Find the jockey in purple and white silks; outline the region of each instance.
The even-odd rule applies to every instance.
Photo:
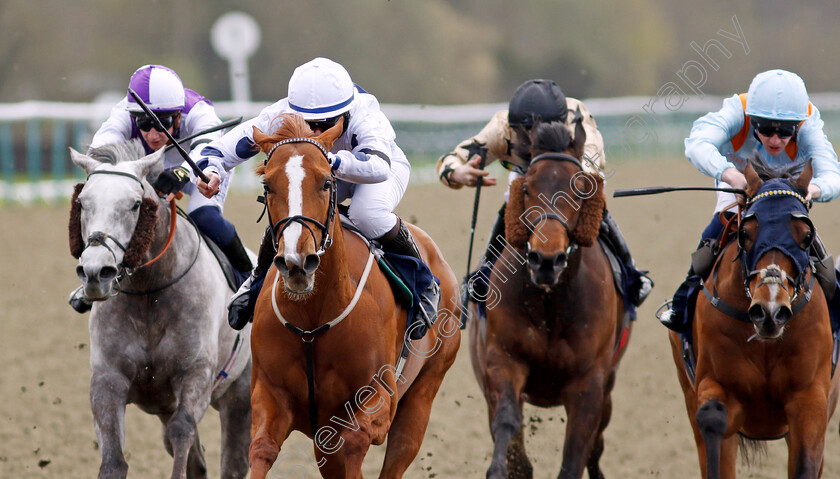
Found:
[[[270,135],[279,127],[278,116],[287,113],[300,113],[317,136],[334,125],[344,117],[343,131],[327,156],[338,184],[338,202],[351,198],[348,216],[367,238],[378,240],[386,250],[423,260],[410,233],[394,211],[406,191],[409,180],[411,168],[406,156],[396,143],[393,127],[380,109],[378,99],[355,84],[343,66],[327,58],[316,58],[296,68],[288,84],[288,96],[267,107],[255,118],[241,124],[204,149],[196,162],[211,180],[209,185],[198,180],[199,189],[206,194],[214,194],[220,181],[224,181],[234,167],[256,155],[259,151],[253,140],[253,126]],[[229,319],[233,327],[242,328],[253,315],[253,300],[270,264],[257,266],[253,275],[231,299]],[[440,292],[434,282],[421,299],[425,315],[434,320]],[[271,239],[268,233],[263,242],[271,247]]]
[[[756,75],[750,85],[748,92],[725,99],[721,109],[707,114],[696,120],[685,143],[685,156],[699,171],[715,179],[715,186],[746,189],[747,183],[743,170],[750,159],[756,152],[763,167],[780,172],[787,171],[795,175],[802,171],[807,161],[811,160],[813,172],[806,199],[821,202],[831,201],[840,194],[840,166],[832,145],[823,131],[824,123],[817,108],[811,103],[803,80],[792,72],[781,70],[769,70]],[[691,267],[685,281],[674,296],[669,309],[658,317],[666,327],[684,334],[690,321],[686,316],[685,310],[692,285],[700,282],[706,274]],[[713,218],[701,235],[699,250],[714,251],[713,244],[725,227],[717,214],[726,209],[725,215],[733,215],[737,213],[736,196],[732,193],[718,192]],[[810,253],[822,264],[828,256],[821,242],[817,237]],[[827,274],[832,276],[834,264],[827,265]],[[710,253],[701,255],[712,260],[715,256]],[[825,280],[833,283],[833,277]]]
[[[186,138],[221,124],[211,102],[193,90],[184,87],[180,78],[173,70],[161,65],[145,65],[136,70],[131,77],[129,87],[137,93],[175,139]],[[189,182],[191,171],[189,165],[175,148],[164,153],[164,170],[154,182],[155,189],[168,199],[180,190],[189,195],[187,212],[198,228],[221,248],[239,274],[239,282],[243,281],[251,272],[252,264],[233,224],[222,217],[223,205],[230,183],[232,175],[228,175],[220,186],[220,193],[209,199],[197,192],[195,185]],[[95,133],[88,151],[109,144],[123,142],[139,138],[148,155],[169,145],[169,139],[157,127],[131,95],[127,95],[113,107],[108,118]],[[221,137],[221,131],[195,136],[185,148],[193,154],[200,155],[202,150],[213,140]],[[88,311],[91,307],[80,288],[70,295],[70,304],[80,313]]]

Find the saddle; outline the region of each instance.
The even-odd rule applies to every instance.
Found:
[[[411,340],[421,339],[433,324],[426,323],[423,315],[419,313],[421,293],[430,286],[432,281],[439,282],[427,265],[412,257],[398,254],[383,250],[378,243],[367,238],[352,222],[343,211],[339,211],[339,216],[342,226],[362,239],[373,253],[379,267],[388,280],[396,301],[408,311],[406,328],[410,328],[415,321],[422,321],[423,325],[412,328]]]

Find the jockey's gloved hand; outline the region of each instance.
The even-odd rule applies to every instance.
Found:
[[[338,167],[340,163],[340,159],[338,156],[331,152],[327,152],[327,159],[332,171],[335,171]]]
[[[183,167],[178,167],[172,170],[162,172],[154,183],[153,185],[155,189],[160,195],[165,196],[171,193],[177,193],[190,181],[189,171]]]

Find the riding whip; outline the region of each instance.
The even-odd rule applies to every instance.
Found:
[[[479,176],[476,181],[474,205],[471,222],[471,227],[467,261],[467,269],[466,274],[469,275],[471,266],[471,258],[473,247],[475,230],[480,197],[480,193],[483,182],[483,176]],[[478,154],[480,158],[478,169],[483,170],[486,162],[486,158],[488,149],[476,141],[474,141],[468,148],[470,155]]]
[[[174,138],[162,124],[156,114],[153,112],[133,89],[129,87],[128,91],[145,112],[152,120],[155,124],[156,128],[164,133],[185,160],[191,167],[196,175],[203,181],[206,183],[210,182],[209,178],[199,169],[195,162],[191,159],[189,155],[183,148]]]
[[[717,191],[745,195],[746,191],[742,189],[735,188],[709,187],[667,187],[660,186],[656,187],[647,187],[616,190],[613,195],[615,197],[636,196],[657,194],[662,193],[676,191]]]

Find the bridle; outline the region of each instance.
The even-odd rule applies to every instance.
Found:
[[[564,251],[568,258],[580,248],[578,242],[573,239],[573,231],[568,224],[566,219],[552,211],[547,212],[543,210],[533,219],[529,216],[527,219],[530,231],[536,231],[538,225],[544,221],[549,219],[558,221],[565,229],[570,240],[569,247]],[[548,152],[550,153],[543,153],[533,158],[530,162],[527,169],[524,170],[525,174],[536,162],[549,160],[552,161],[573,163],[580,171],[584,171],[580,160],[568,154],[562,153]],[[531,251],[530,237],[526,245],[526,253]]]
[[[279,240],[285,230],[291,225],[297,223],[308,230],[314,242],[318,242],[311,224],[319,229],[322,235],[316,254],[321,257],[332,244],[332,232],[334,228],[337,202],[337,183],[332,173],[329,180],[330,196],[326,220],[322,223],[316,219],[305,215],[296,215],[283,218],[274,223],[264,195],[257,200],[264,204],[264,212],[268,217],[272,238],[272,244],[276,253],[279,248]],[[267,165],[276,148],[284,144],[305,142],[315,145],[327,160],[328,153],[325,147],[312,138],[296,137],[282,140],[274,144],[266,155],[264,165]],[[264,186],[266,194],[269,186]]]
[[[179,275],[163,285],[144,291],[137,291],[126,289],[120,287],[120,280],[133,275],[136,271],[151,265],[160,259],[172,244],[177,224],[177,207],[174,199],[169,201],[170,207],[170,231],[166,242],[162,250],[152,259],[138,266],[127,266],[124,261],[117,264],[118,274],[114,280],[116,287],[112,296],[121,293],[133,295],[142,295],[160,291],[176,283],[188,273],[197,260],[200,247],[196,247],[196,252],[191,262],[186,269]],[[107,240],[111,240],[122,251],[124,260],[128,248],[112,235],[101,231],[94,231],[89,235],[82,251],[92,247],[101,246],[105,248],[111,253],[115,263],[117,263],[116,254],[112,248],[108,245]],[[142,180],[135,175],[127,172],[108,170],[95,170],[88,174],[87,179],[96,174],[103,174],[127,177],[137,182],[141,187],[145,199],[146,188]],[[196,231],[200,239],[200,235],[196,226]],[[136,225],[134,235],[137,235]]]
[[[749,199],[747,203],[747,209],[743,217],[738,212],[737,239],[737,245],[738,249],[736,257],[741,263],[743,285],[746,297],[751,301],[753,298],[749,285],[754,277],[758,276],[760,280],[756,287],[769,284],[779,284],[781,288],[787,291],[786,283],[790,281],[794,290],[790,300],[792,317],[796,315],[806,307],[812,296],[812,290],[816,277],[809,262],[800,267],[796,277],[792,278],[776,264],[771,264],[766,267],[758,269],[751,269],[747,257],[748,253],[744,245],[745,240],[742,234],[740,223],[754,215],[749,211],[753,205],[767,198],[788,196],[796,198],[808,210],[812,204],[796,192],[782,189],[775,189],[766,191]],[[741,310],[727,303],[718,295],[717,290],[718,265],[725,254],[721,251],[713,271],[713,286],[711,291],[706,283],[703,288],[703,293],[714,307],[725,314],[737,320],[748,323],[752,322],[747,312]],[[790,215],[806,221],[813,231],[815,229],[807,214],[793,213]],[[807,278],[809,270],[812,274]]]

